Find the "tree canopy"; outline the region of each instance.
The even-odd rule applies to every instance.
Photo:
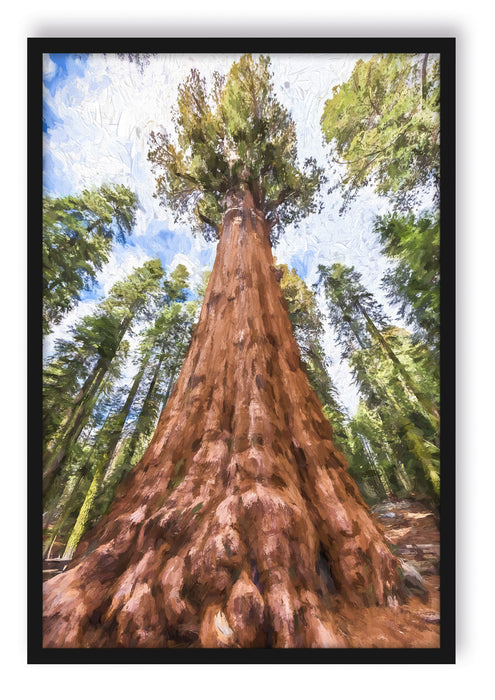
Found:
[[[376,219],[375,230],[379,235],[384,254],[391,259],[393,264],[384,276],[383,281],[389,299],[399,305],[401,316],[418,331],[418,335],[435,353],[437,361],[439,356],[440,332],[440,223],[438,214],[424,213],[417,217],[411,212],[405,215],[391,214]]]
[[[256,61],[251,55],[245,55],[233,64],[227,76],[215,73],[210,88],[197,70],[193,69],[184,83],[180,86],[175,117],[176,140],[164,132],[151,134],[149,157],[156,174],[156,196],[175,211],[178,218],[192,214],[195,227],[207,237],[215,238],[224,212],[231,204],[231,195],[249,189],[258,208],[263,211],[273,230],[278,230],[279,225],[297,221],[317,208],[315,196],[323,179],[323,172],[311,158],[300,168],[297,162],[297,145],[295,124],[288,112],[275,96],[271,79],[269,58],[262,56]]]
[[[54,419],[50,415],[44,424],[54,426],[54,435],[44,435],[46,446],[44,460],[44,489],[47,493],[59,473],[71,450],[88,421],[104,380],[111,368],[118,353],[122,351],[123,338],[137,319],[146,317],[147,312],[159,291],[159,283],[164,273],[159,259],[146,262],[112,287],[110,293],[98,306],[96,312],[81,319],[72,330],[70,340],[59,341],[56,345],[58,354],[62,351],[68,362],[65,366],[69,377],[73,372],[83,382],[75,395],[69,400],[63,417]],[[62,371],[54,375],[69,384]],[[48,400],[44,407],[51,407]],[[52,391],[57,389],[52,383]]]
[[[135,221],[137,196],[123,185],[103,185],[98,188],[84,190],[81,194],[58,198],[44,197],[43,205],[43,333],[49,332],[78,301],[82,291],[90,289],[95,282],[97,273],[108,260],[114,240],[124,243],[127,236],[131,234]]]
[[[388,320],[383,308],[363,285],[361,281],[361,274],[352,267],[346,266],[340,263],[335,263],[329,267],[322,265],[318,266],[319,276],[318,286],[323,287],[325,294],[329,319],[335,330],[337,341],[342,346],[342,356],[347,359],[357,348],[366,346],[369,342],[369,326],[366,316],[372,319],[375,324],[382,325],[386,324]]]
[[[399,209],[405,209],[413,205],[424,188],[432,188],[434,198],[438,199],[440,170],[439,59],[425,54],[377,54],[367,61],[358,60],[349,80],[333,89],[333,97],[326,102],[321,121],[324,138],[335,148],[335,162],[345,165],[345,172],[340,183],[345,193],[344,208],[363,186],[371,182],[377,192],[390,198]]]

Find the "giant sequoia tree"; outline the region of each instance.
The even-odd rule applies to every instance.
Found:
[[[81,542],[69,570],[44,584],[44,645],[50,647],[128,646],[159,647],[190,644],[205,647],[328,647],[346,645],[333,616],[328,570],[341,597],[357,606],[395,604],[402,594],[397,564],[346,469],[345,459],[333,444],[331,427],[305,375],[273,261],[270,239],[279,224],[296,220],[314,209],[321,174],[312,162],[301,169],[297,163],[295,125],[272,93],[268,59],[245,56],[233,65],[225,81],[217,76],[209,94],[205,83],[194,70],[179,91],[176,142],[165,134],[154,136],[149,156],[157,171],[157,194],[180,213],[193,212],[199,229],[218,236],[218,248],[200,317],[179,377],[144,456],[121,484],[109,512]]]

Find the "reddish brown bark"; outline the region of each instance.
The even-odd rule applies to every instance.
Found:
[[[395,604],[401,593],[396,564],[346,468],[344,457],[333,446],[331,429],[300,365],[299,353],[274,269],[268,226],[247,192],[242,203],[225,214],[216,257],[200,319],[180,375],[145,455],[120,486],[110,512],[80,544],[70,570],[44,584],[44,644],[48,647],[134,646],[157,647],[189,644],[206,647],[276,646],[329,647],[347,644],[332,621],[333,600],[324,571],[327,559],[339,595],[352,605]]]

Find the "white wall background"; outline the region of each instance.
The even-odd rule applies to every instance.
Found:
[[[5,6],[2,42],[2,227],[2,400],[2,493],[0,510],[3,539],[1,586],[1,652],[3,697],[47,699],[54,696],[47,679],[54,679],[69,699],[178,697],[183,698],[298,698],[311,696],[377,699],[394,696],[402,700],[489,695],[492,684],[494,610],[492,588],[495,577],[491,540],[495,465],[491,448],[493,404],[493,336],[492,289],[494,250],[493,216],[489,210],[493,197],[493,40],[489,6],[480,0],[470,2],[418,0],[412,3],[383,0],[334,3],[313,0],[291,5],[285,1],[251,0],[236,9],[231,1],[170,3],[87,0],[79,4],[58,0],[39,3],[30,0]],[[457,526],[458,649],[456,666],[311,666],[195,666],[117,666],[26,666],[26,333],[26,36],[183,36],[456,36],[458,73],[457,208],[458,245],[457,315],[458,319]]]

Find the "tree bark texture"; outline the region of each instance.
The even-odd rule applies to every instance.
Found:
[[[216,258],[200,317],[184,365],[150,444],[138,465],[121,483],[109,513],[84,538],[68,571],[44,583],[44,646],[49,647],[168,647],[172,646],[229,647],[330,647],[347,645],[332,615],[336,593],[354,606],[396,603],[402,596],[397,564],[346,469],[345,457],[334,447],[330,426],[300,364],[300,356],[273,264],[268,224],[247,192],[240,203],[225,213]]]

